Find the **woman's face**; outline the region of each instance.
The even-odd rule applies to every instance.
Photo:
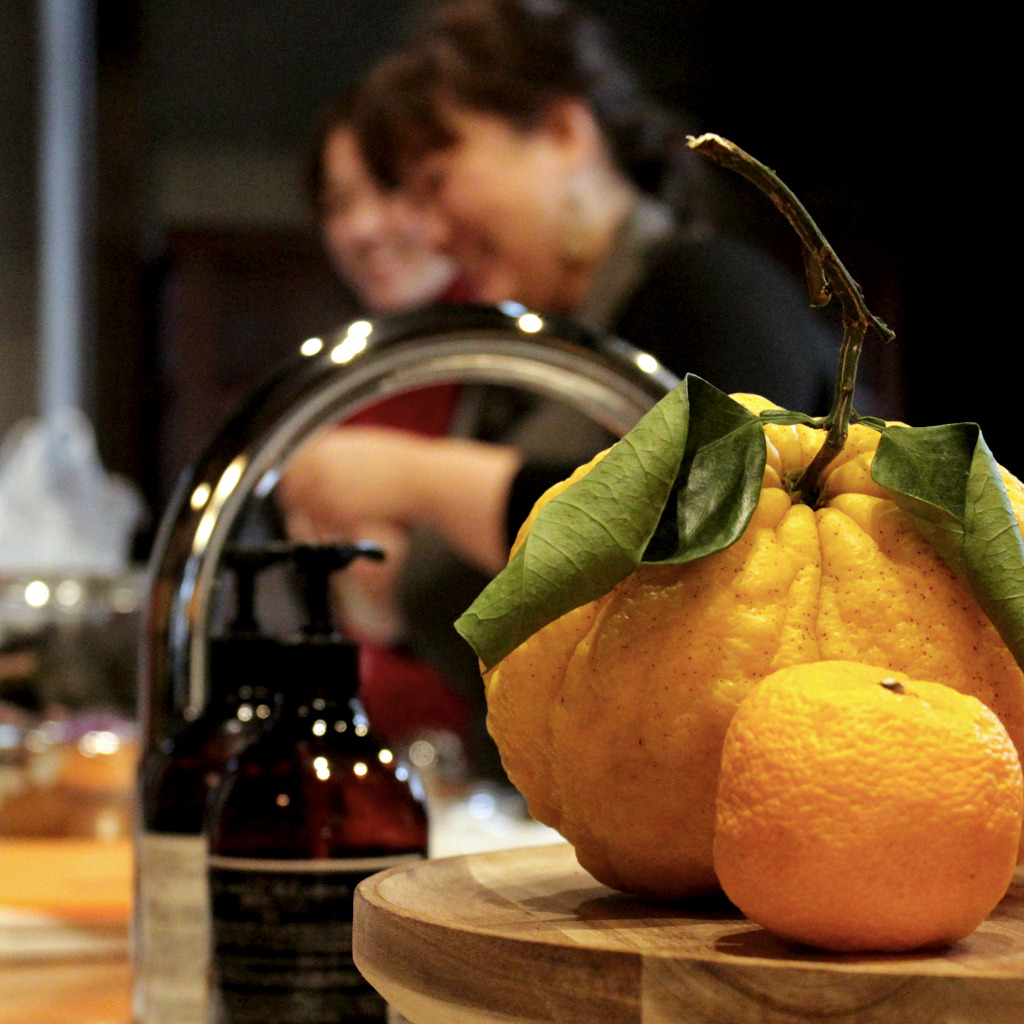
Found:
[[[568,312],[578,298],[568,288],[566,248],[567,194],[571,165],[565,139],[548,125],[525,131],[498,116],[454,105],[445,110],[445,120],[455,138],[454,144],[419,157],[406,169],[405,182],[410,195],[430,219],[434,244],[452,257],[474,300],[491,304],[511,299],[548,312]]]
[[[453,279],[453,264],[427,241],[423,218],[402,195],[383,192],[372,179],[351,130],[342,127],[328,135],[322,154],[323,187],[320,199],[320,223],[324,244],[335,269],[352,288],[370,312],[399,310],[428,303],[436,298]]]

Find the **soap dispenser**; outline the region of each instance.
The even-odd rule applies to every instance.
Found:
[[[206,848],[202,828],[207,795],[227,763],[251,742],[270,717],[270,697],[265,684],[267,654],[277,646],[262,634],[253,609],[257,573],[283,555],[275,551],[234,549],[225,552],[223,562],[235,580],[235,613],[223,634],[210,639],[206,705],[197,718],[183,717],[174,731],[146,755],[140,770],[137,847],[140,869],[137,873],[136,914],[137,946],[149,951],[144,965],[136,964],[136,1001],[145,1008],[148,1024],[208,1024],[206,963],[208,959]]]
[[[360,975],[352,960],[353,891],[360,880],[377,871],[426,854],[427,826],[423,802],[408,771],[374,736],[358,698],[358,649],[337,632],[330,613],[329,576],[358,557],[381,557],[380,550],[366,544],[330,546],[290,545],[289,550],[305,589],[310,620],[297,636],[277,643],[264,668],[276,683],[275,709],[267,729],[233,761],[210,796],[205,820],[212,947],[211,974],[211,1020],[219,1024],[339,1024],[381,1024],[389,1019],[385,1002]]]

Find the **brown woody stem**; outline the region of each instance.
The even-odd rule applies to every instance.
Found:
[[[806,281],[812,306],[825,306],[834,295],[839,300],[843,322],[843,336],[838,377],[832,406],[823,424],[826,434],[825,443],[794,486],[804,503],[814,506],[818,501],[822,471],[844,447],[853,410],[853,400],[858,362],[864,339],[869,331],[876,330],[886,342],[895,337],[889,327],[867,309],[861,289],[843,265],[801,202],[772,170],[729,141],[713,134],[705,134],[698,137],[690,137],[687,145],[716,162],[741,174],[759,188],[785,217],[797,233],[803,246]]]

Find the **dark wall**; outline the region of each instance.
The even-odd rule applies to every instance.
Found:
[[[405,0],[290,0],[287,4],[265,0],[176,0],[172,3],[142,0],[150,125],[159,141],[215,140],[223,144],[291,148],[302,143],[312,111],[366,69],[393,44],[410,4]]]
[[[37,29],[31,7],[20,0],[0,0],[0,438],[18,420],[36,412],[36,369],[32,343],[36,334],[35,169],[36,134],[35,129],[35,96],[24,87],[37,73],[33,43]]]

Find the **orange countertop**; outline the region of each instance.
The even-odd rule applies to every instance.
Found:
[[[0,1024],[131,1024],[131,978],[128,938],[132,883],[132,855],[130,839],[102,842],[76,839],[0,839]]]

